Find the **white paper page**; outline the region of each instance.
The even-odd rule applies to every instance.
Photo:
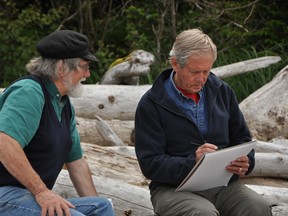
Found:
[[[252,141],[250,142],[216,151],[212,153],[207,153],[204,157],[202,163],[198,166],[196,165],[176,190],[177,191],[200,191],[219,186],[227,186],[228,183],[233,174],[226,171],[226,168],[231,162],[239,157],[247,155],[256,145],[256,141]]]

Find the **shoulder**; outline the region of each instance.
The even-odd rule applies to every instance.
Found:
[[[5,93],[6,91],[10,92],[12,91],[21,89],[22,90],[32,90],[39,91],[39,89],[42,93],[42,89],[40,83],[32,79],[26,78],[15,81],[15,82],[10,85],[6,90],[5,88]]]
[[[31,79],[22,79],[13,83],[7,88],[3,91],[1,95],[0,100],[2,103],[9,104],[14,106],[19,105],[23,106],[26,104],[27,107],[32,106],[43,107],[44,101],[44,95],[41,86],[38,82]]]

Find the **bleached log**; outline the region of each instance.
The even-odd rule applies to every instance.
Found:
[[[98,175],[105,176],[111,178],[116,177],[134,185],[143,186],[147,186],[149,182],[142,174],[136,157],[134,147],[122,146],[124,147],[103,147],[91,144],[86,143],[82,143],[85,155],[88,161],[91,166],[91,171],[94,175]],[[287,160],[288,156],[278,153],[260,153],[256,152],[255,156],[256,160],[256,164],[254,169],[252,173],[247,178],[257,177],[268,178],[275,178],[274,185],[281,185],[281,181],[276,182],[276,179],[286,179],[286,183],[282,185],[288,185],[288,168]],[[133,173],[133,177],[131,177],[131,173]],[[250,182],[247,179],[246,182]]]
[[[121,180],[135,186],[143,187],[147,187],[149,182],[143,175],[140,169],[138,162],[134,153],[133,152],[134,147],[128,148],[130,147],[121,146],[121,148],[118,146],[111,147],[109,148],[87,143],[81,143],[84,153],[85,157],[89,164],[91,173],[96,176],[101,176],[109,178]]]
[[[255,185],[263,186],[267,186],[279,188],[283,187],[284,188],[288,188],[288,180],[286,179],[277,178],[271,177],[272,178],[266,177],[261,177],[253,176],[247,175],[249,176],[241,177],[240,179],[244,184]]]
[[[274,139],[274,141],[270,142],[266,142],[257,140],[257,142],[255,150],[258,153],[278,153],[286,155],[288,155],[288,139],[286,142],[287,142],[286,144],[284,139],[282,141],[278,139]]]
[[[255,156],[256,164],[255,162],[255,167],[250,176],[257,176],[268,177],[283,178],[288,179],[288,168],[287,170],[288,164],[288,156],[283,154],[277,153],[256,153]]]
[[[96,119],[97,123],[96,126],[99,133],[102,138],[108,143],[113,146],[124,146],[125,144],[123,142],[117,135],[109,126],[104,120],[97,116],[96,115]]]
[[[245,185],[255,191],[261,195],[272,205],[276,205],[281,203],[285,203],[288,204],[288,188],[279,187],[275,187],[254,185],[252,185],[247,184]]]
[[[135,115],[135,111],[138,103],[143,94],[152,86],[150,85],[142,85],[138,86],[124,85],[93,85],[85,85],[85,91],[83,96],[79,98],[72,98],[71,100],[76,110],[76,115],[80,117],[87,118],[94,118],[96,115],[100,117],[105,120],[112,119],[129,120],[133,120]],[[242,68],[237,71],[240,72],[246,72],[255,69],[261,68],[267,66],[264,64],[260,64],[264,58],[264,62],[269,61],[270,63],[275,62],[280,59],[278,57],[264,57],[258,59],[248,60],[248,62],[258,62],[253,67],[249,64],[240,62],[239,64],[246,65],[242,67],[237,66],[236,68]],[[222,66],[224,67],[211,69],[221,78],[224,76],[230,76],[224,72],[220,72],[227,70],[224,68],[231,68],[231,66]],[[236,69],[230,70],[231,76],[235,75],[234,72]]]
[[[248,60],[219,67],[215,68],[211,70],[221,79],[249,72],[249,71],[253,71],[261,68],[265,68],[272,64],[274,64],[280,61],[282,59],[278,56],[265,56],[267,57],[262,57]]]
[[[77,116],[85,118],[93,118],[97,115],[105,120],[110,119],[133,120],[134,118],[136,107],[139,101],[142,96],[152,85],[129,86],[131,85],[95,85],[87,84],[84,85],[85,89],[84,95],[79,98],[71,98],[72,103],[75,107]],[[280,59],[279,57],[262,57],[229,65],[223,66],[217,68],[213,68],[212,71],[216,73],[219,78],[225,78],[223,77],[233,76],[240,73],[244,73],[253,70],[266,67],[270,64],[277,63]],[[0,88],[0,92],[4,91]]]
[[[271,81],[256,91],[240,103],[240,108],[244,115],[248,125],[255,139],[264,141],[268,141],[276,137],[280,137],[281,136],[287,139],[288,137],[288,93],[287,89],[288,83],[288,66],[286,66]]]
[[[100,84],[110,84],[108,85],[114,84],[119,85],[123,84],[134,85],[138,85],[139,83],[139,76],[147,75],[150,71],[150,65],[154,62],[155,58],[153,54],[143,50],[135,50],[127,56],[123,58],[118,59],[113,63],[112,64],[108,70],[101,79]]]
[[[83,142],[96,144],[102,146],[111,146],[111,143],[104,139],[99,132],[98,128],[102,126],[98,124],[100,122],[95,119],[76,117],[77,125],[81,140]],[[108,120],[106,120],[105,123],[117,136],[125,145],[133,146],[134,144],[134,134],[133,136],[134,121]]]
[[[113,204],[116,216],[126,215],[124,213],[126,210],[127,212],[131,211],[130,216],[153,215],[153,210],[150,200],[149,190],[144,188],[139,187],[132,185],[120,180],[114,179],[109,178],[101,176],[97,176],[92,176],[95,185],[100,196],[112,199]],[[77,193],[73,186],[68,173],[66,170],[62,170],[59,176],[56,181],[53,191],[65,198],[78,197]]]
[[[94,184],[96,185],[99,195],[108,198],[112,199],[113,204],[116,215],[125,215],[124,212],[131,212],[130,216],[136,216],[153,215],[153,208],[150,201],[150,194],[148,189],[135,186],[126,183],[119,180],[117,180],[99,176],[92,176]],[[272,211],[274,216],[286,216],[288,211],[288,188],[280,188],[263,186],[253,185],[247,185],[247,186],[261,195],[267,200],[269,204],[273,206]],[[78,196],[69,177],[67,170],[62,170],[59,176],[53,189],[57,193],[65,198],[78,197]]]
[[[72,104],[74,105],[76,114],[79,117],[92,119],[98,116],[105,120],[119,119],[120,120],[133,120],[134,118],[136,108],[139,101],[142,96],[152,85],[142,85],[138,86],[126,85],[91,85],[84,85],[84,92],[82,97],[76,98],[71,98]]]

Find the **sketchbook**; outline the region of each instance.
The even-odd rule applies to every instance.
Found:
[[[199,191],[208,189],[220,186],[227,186],[228,183],[233,174],[227,171],[226,172],[226,168],[231,162],[239,157],[247,155],[256,145],[256,141],[252,141],[230,147],[210,153],[205,154],[196,164],[187,176],[182,182],[176,190],[177,191]]]

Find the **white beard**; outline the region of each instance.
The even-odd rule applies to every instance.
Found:
[[[78,98],[83,94],[84,88],[82,83],[81,82],[86,80],[85,78],[81,79],[78,83],[74,85],[71,80],[71,76],[66,76],[68,77],[64,79],[64,84],[67,89],[67,95],[74,98]]]

